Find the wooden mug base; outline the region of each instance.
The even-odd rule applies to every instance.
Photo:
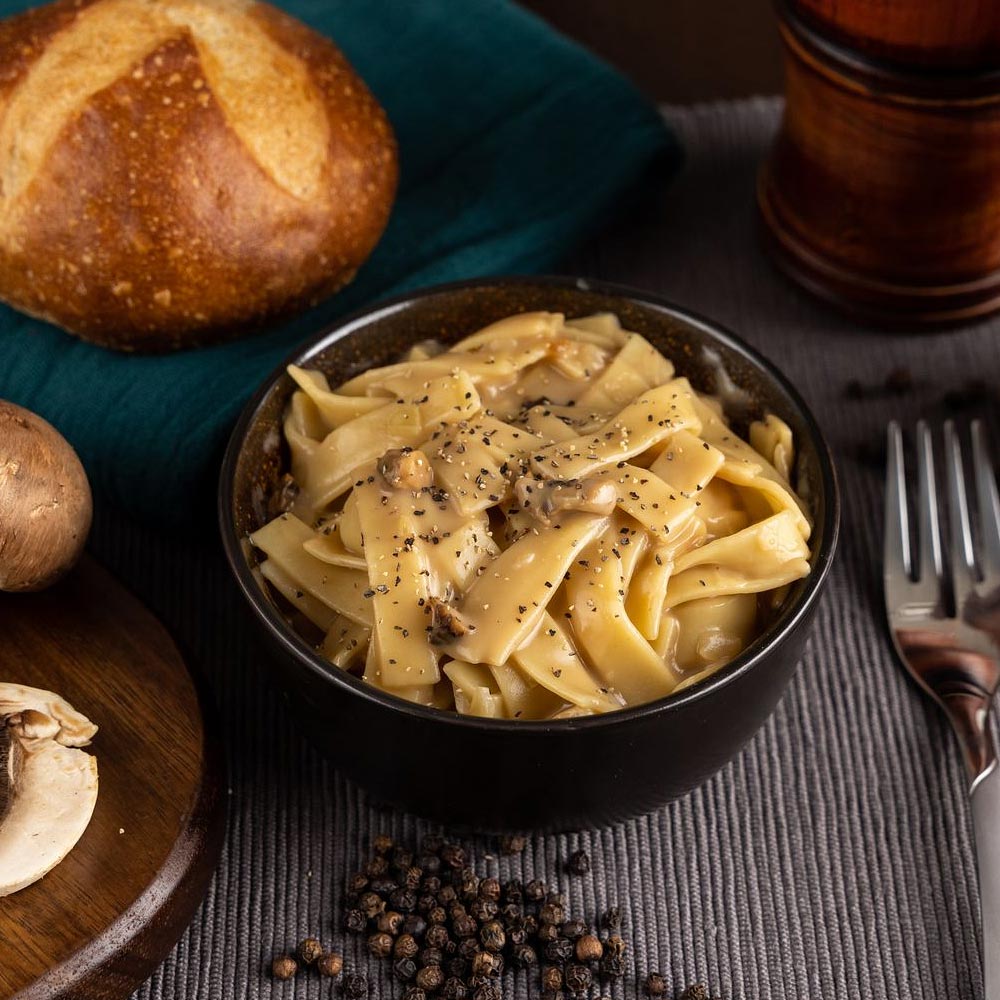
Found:
[[[871,322],[883,327],[909,329],[915,325],[932,329],[970,322],[1000,310],[1000,269],[971,282],[955,284],[910,284],[880,279],[840,264],[798,237],[782,218],[772,195],[773,177],[766,166],[760,171],[757,194],[760,229],[763,244],[776,266],[797,285],[860,321]]]

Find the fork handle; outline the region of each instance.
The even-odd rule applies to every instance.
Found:
[[[1000,1000],[1000,767],[995,762],[990,769],[975,782],[971,795],[971,804],[974,826],[981,905],[984,990],[984,1000]]]

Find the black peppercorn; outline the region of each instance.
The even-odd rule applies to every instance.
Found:
[[[448,961],[447,970],[451,976],[463,979],[467,974],[469,970],[469,963],[465,958],[459,957],[454,957]]]
[[[545,898],[545,902],[560,906],[565,910],[566,904],[566,899],[563,893],[556,891],[547,891]]]
[[[441,989],[441,997],[445,1000],[466,1000],[467,990],[465,985],[460,977],[454,976],[450,976],[444,983]]]
[[[368,995],[368,983],[367,979],[364,975],[356,974],[348,974],[343,977],[342,984],[342,989],[345,996],[350,1000],[361,1000]]]
[[[539,914],[539,918],[542,923],[556,924],[560,924],[564,921],[565,915],[564,907],[554,902],[546,902],[540,909]]]
[[[466,854],[463,848],[459,845],[449,843],[442,846],[439,853],[443,863],[453,869],[463,869],[466,865]]]
[[[343,966],[343,959],[339,954],[330,952],[322,955],[316,960],[315,966],[320,975],[326,977],[335,977],[341,973]]]
[[[695,984],[686,988],[677,1000],[710,1000],[709,993],[707,987],[702,984]]]
[[[591,864],[589,856],[585,850],[577,850],[570,855],[566,865],[566,869],[569,874],[576,876],[583,876],[589,873],[591,868]]]
[[[457,900],[457,894],[453,885],[442,885],[437,894],[438,903],[446,907]]]
[[[546,893],[546,885],[540,880],[536,879],[528,882],[524,887],[524,897],[530,902],[540,903],[544,900]]]
[[[418,944],[413,935],[406,933],[402,933],[396,940],[393,949],[393,954],[398,958],[412,958],[416,956],[420,949]]]
[[[389,910],[380,914],[377,918],[377,928],[379,932],[390,934],[394,936],[400,932],[404,918],[401,914],[395,911]]]
[[[515,923],[520,922],[523,918],[523,913],[520,905],[509,903],[502,907],[499,913],[500,918],[509,926]]]
[[[402,872],[400,881],[403,887],[415,891],[420,888],[423,873],[422,869],[414,865]]]
[[[367,942],[368,950],[374,957],[382,959],[386,958],[393,953],[394,947],[393,937],[387,933],[379,932],[370,936]]]
[[[591,987],[593,979],[590,969],[583,965],[577,964],[571,964],[567,966],[564,976],[565,985],[568,991],[574,994],[579,994],[587,992]]]
[[[418,897],[416,907],[417,912],[423,914],[427,913],[437,905],[436,897],[432,894],[423,894]]]
[[[440,949],[432,947],[426,947],[420,951],[417,957],[418,964],[421,966],[436,965],[440,966],[443,962],[443,954]]]
[[[474,935],[461,940],[458,945],[458,952],[459,956],[470,961],[481,949],[477,937]]]
[[[594,934],[585,934],[576,941],[575,951],[578,961],[585,963],[597,961],[603,956],[603,947],[599,939]]]
[[[427,922],[423,917],[418,914],[411,914],[405,917],[402,928],[403,934],[409,934],[417,938],[421,938],[425,934],[427,927]]]
[[[428,875],[436,875],[442,870],[442,862],[440,857],[436,854],[429,854],[425,853],[418,856],[417,863]]]
[[[277,956],[272,962],[271,967],[272,976],[277,979],[282,980],[287,980],[292,978],[298,971],[298,964],[292,956],[288,955]]]
[[[566,962],[574,955],[574,946],[572,942],[565,938],[560,937],[545,944],[545,953],[546,957],[549,961],[562,964]]]
[[[431,924],[428,928],[425,934],[424,941],[426,946],[434,948],[442,949],[449,943],[450,937],[447,929],[443,922]]]
[[[379,876],[371,880],[369,884],[369,889],[374,892],[383,897],[388,897],[394,892],[399,889],[399,883],[394,879],[388,876]]]
[[[386,855],[393,849],[394,843],[392,838],[387,835],[382,834],[375,837],[372,842],[373,851],[380,855]]]
[[[363,873],[359,872],[351,876],[347,884],[347,890],[349,894],[358,895],[366,889],[369,881],[368,876]]]
[[[450,916],[453,921],[467,914],[466,906],[459,902],[453,902],[449,908],[449,912]]]
[[[603,927],[611,931],[616,932],[620,930],[622,925],[622,917],[620,908],[617,906],[611,906],[604,914],[601,922]]]
[[[621,978],[625,973],[625,964],[626,944],[619,935],[612,935],[603,943],[604,953],[601,962],[601,970],[604,975],[613,978]]]
[[[474,900],[469,904],[468,911],[478,922],[484,923],[495,919],[498,914],[499,910],[497,903],[490,899],[481,897]]]
[[[358,902],[358,909],[368,918],[373,918],[385,909],[385,902],[374,892],[368,891],[360,895]]]
[[[426,1000],[426,992],[417,985],[410,985],[402,992],[402,1000]]]
[[[438,854],[445,845],[443,838],[439,835],[433,834],[425,834],[421,840],[420,849],[424,853]]]
[[[664,977],[659,972],[652,972],[648,974],[644,983],[644,991],[648,997],[658,997],[662,996],[666,993],[667,987]]]
[[[456,937],[460,938],[469,938],[476,934],[477,928],[476,922],[469,914],[461,914],[453,918],[453,931]]]
[[[481,952],[474,956],[471,965],[471,974],[475,977],[490,977],[496,974],[497,970],[493,955],[488,952]]]
[[[524,900],[524,886],[518,879],[513,879],[506,882],[502,888],[502,899],[504,903],[521,904]]]
[[[387,858],[381,855],[377,855],[370,859],[366,867],[366,872],[369,877],[373,878],[385,875],[389,870],[389,862]]]
[[[426,919],[428,924],[433,925],[445,924],[447,920],[447,913],[445,909],[438,905],[434,905],[426,913]]]
[[[544,944],[555,940],[560,936],[559,925],[544,923],[538,929],[536,935],[539,942]]]
[[[467,902],[470,902],[478,897],[479,879],[471,869],[463,869],[460,874],[459,879],[458,888],[461,898]]]
[[[571,940],[575,941],[585,935],[587,931],[586,925],[580,920],[573,919],[562,922],[561,931],[563,936]]]
[[[523,919],[523,925],[525,930],[529,937],[537,933],[539,929],[539,923],[536,916],[528,914]]]
[[[401,958],[396,959],[393,965],[393,972],[396,978],[403,982],[409,982],[415,977],[417,970],[416,964],[412,958]]]
[[[512,926],[508,925],[507,930],[507,937],[508,941],[512,947],[524,945],[528,939],[528,934],[521,923],[517,923]]]
[[[537,955],[534,949],[529,945],[521,943],[515,946],[513,950],[512,957],[515,967],[523,969],[529,968],[537,964]]]
[[[303,940],[300,944],[298,950],[299,956],[305,964],[310,965],[314,963],[324,952],[321,942],[314,938],[309,937]]]
[[[391,862],[393,867],[397,870],[404,871],[413,865],[413,853],[401,847],[397,847],[392,851]]]
[[[415,892],[401,887],[390,894],[388,902],[393,909],[406,914],[410,913],[416,908],[417,897]]]
[[[483,899],[487,899],[495,902],[499,901],[501,894],[501,885],[497,878],[491,876],[481,879],[479,886],[479,894]]]
[[[346,930],[351,933],[363,933],[367,928],[367,919],[364,913],[360,909],[352,908],[345,911],[344,925]]]
[[[501,991],[499,985],[492,981],[479,986],[475,989],[472,1000],[501,1000]]]
[[[501,852],[506,855],[518,854],[524,851],[527,844],[527,838],[521,835],[508,835],[501,838]]]
[[[562,989],[563,983],[563,972],[558,966],[547,966],[542,971],[541,980],[544,991],[556,992]]]
[[[415,977],[415,982],[421,989],[431,993],[435,992],[442,986],[445,979],[444,971],[437,965],[430,965],[418,970]]]
[[[441,879],[435,875],[428,875],[426,874],[422,881],[421,888],[424,893],[430,894],[436,896],[442,886]]]
[[[495,953],[500,953],[503,949],[506,943],[506,935],[501,923],[492,919],[484,925],[480,932],[480,940],[484,948],[488,951]]]

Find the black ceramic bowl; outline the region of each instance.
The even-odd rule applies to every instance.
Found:
[[[695,787],[731,758],[772,712],[800,658],[837,542],[839,503],[832,459],[814,420],[798,393],[771,364],[733,335],[654,296],[622,288],[565,278],[516,278],[455,284],[415,292],[341,321],[295,352],[288,362],[323,369],[334,385],[366,368],[395,360],[412,342],[434,337],[449,342],[503,316],[526,310],[562,311],[571,317],[613,310],[626,328],[640,332],[665,352],[699,390],[720,393],[737,429],[766,410],[779,414],[792,428],[798,448],[798,482],[814,512],[813,572],[794,586],[779,618],[741,656],[702,684],[652,703],[601,716],[545,722],[523,722],[477,719],[413,705],[384,694],[330,665],[288,626],[250,571],[256,559],[246,537],[266,520],[267,499],[285,468],[279,421],[294,384],[281,366],[250,400],[235,429],[222,467],[219,503],[222,537],[233,574],[273,648],[275,668],[301,726],[343,771],[366,787],[375,798],[452,825],[484,831],[576,828],[612,822],[651,809]]]

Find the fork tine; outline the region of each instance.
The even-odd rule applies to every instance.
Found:
[[[942,575],[942,552],[936,482],[934,471],[934,460],[932,434],[926,422],[922,420],[917,423],[917,439],[919,494],[919,529],[920,563],[918,580],[924,583],[932,580],[939,581]]]
[[[995,474],[990,457],[985,429],[981,420],[974,420],[971,426],[973,453],[973,466],[976,484],[977,500],[981,529],[981,544],[980,562],[984,578],[991,579],[1000,576],[1000,501]]]
[[[953,582],[956,613],[960,613],[965,598],[975,583],[975,558],[973,546],[969,512],[966,494],[961,444],[953,422],[949,420],[944,425],[946,460],[946,475],[948,490],[951,557],[951,573]]]
[[[899,585],[908,583],[911,575],[911,561],[909,527],[906,498],[906,488],[901,429],[897,421],[891,421],[887,429],[887,459],[883,566],[886,594],[891,603],[898,603],[895,591]]]

